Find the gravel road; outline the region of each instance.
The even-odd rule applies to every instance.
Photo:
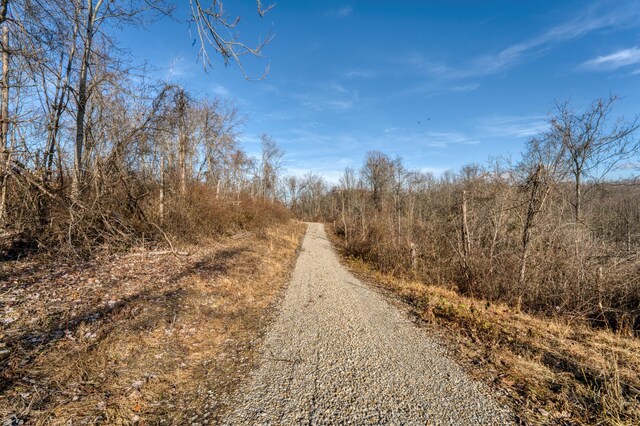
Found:
[[[320,224],[310,224],[294,272],[277,317],[263,344],[259,365],[237,395],[234,409],[225,420],[226,424],[417,424],[493,425],[513,423],[509,410],[501,406],[491,397],[489,388],[480,383],[472,381],[454,361],[447,357],[445,350],[423,330],[417,328],[406,316],[353,276],[340,263]]]

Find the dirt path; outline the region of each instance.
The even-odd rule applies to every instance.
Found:
[[[277,319],[266,336],[259,365],[238,395],[236,408],[227,419],[228,424],[364,424],[511,424],[510,412],[489,396],[489,389],[469,379],[458,365],[446,356],[445,350],[414,325],[399,311],[349,273],[340,263],[320,224],[310,224],[292,279]]]

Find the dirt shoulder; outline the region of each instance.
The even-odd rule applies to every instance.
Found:
[[[342,257],[343,261],[354,274],[405,307],[417,322],[439,335],[471,374],[496,388],[517,414],[522,424],[616,424],[640,425],[640,339],[593,329],[577,321],[573,322],[565,318],[541,318],[521,313],[505,305],[464,297],[453,291],[383,274],[360,260]],[[327,233],[339,249],[341,243],[328,226]]]
[[[247,234],[187,249],[189,256],[116,256],[80,264],[33,261],[6,262],[0,265],[0,419],[29,424],[105,423],[110,424],[184,424],[197,421],[212,421],[226,410],[225,401],[254,365],[254,351],[272,316],[274,304],[288,282],[306,225],[292,222],[287,225],[274,227],[259,234]]]

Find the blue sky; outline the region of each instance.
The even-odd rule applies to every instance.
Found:
[[[375,150],[402,157],[408,167],[438,172],[472,162],[483,162],[492,156],[518,156],[526,139],[542,129],[555,100],[570,100],[576,106],[587,106],[593,99],[614,94],[623,97],[615,112],[630,118],[640,113],[640,1],[543,1],[324,1],[280,0],[264,18],[259,18],[252,0],[224,0],[228,13],[242,17],[237,30],[249,45],[270,32],[276,34],[264,51],[265,59],[246,62],[247,71],[257,77],[268,64],[270,73],[263,81],[246,81],[236,67],[216,62],[206,73],[198,59],[198,46],[186,23],[164,19],[143,30],[126,29],[120,42],[131,49],[136,61],[149,61],[160,78],[169,78],[196,93],[231,100],[246,118],[240,140],[249,153],[258,154],[260,133],[270,133],[286,151],[287,173],[299,175],[311,170],[334,182],[345,167],[359,167],[366,151]],[[177,16],[187,17],[186,8],[177,10]]]

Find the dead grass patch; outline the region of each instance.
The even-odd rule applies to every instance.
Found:
[[[443,338],[468,368],[471,374],[489,383],[509,402],[523,424],[554,424],[581,425],[585,424],[640,425],[640,339],[601,330],[595,330],[580,322],[572,323],[569,319],[537,317],[519,312],[505,305],[461,296],[455,291],[386,275],[357,259],[345,258],[345,262],[355,274],[404,304],[422,322],[437,325],[433,331],[445,329],[452,332],[441,333]],[[333,233],[327,232],[340,248],[340,242]]]
[[[264,231],[187,248],[192,254],[185,257],[161,256],[113,256],[82,263],[51,263],[35,260],[0,263],[0,299],[2,330],[0,337],[0,419],[29,424],[181,424],[213,421],[225,411],[227,398],[250,369],[253,362],[253,351],[271,316],[272,306],[288,280],[305,227],[301,222],[270,227]]]

